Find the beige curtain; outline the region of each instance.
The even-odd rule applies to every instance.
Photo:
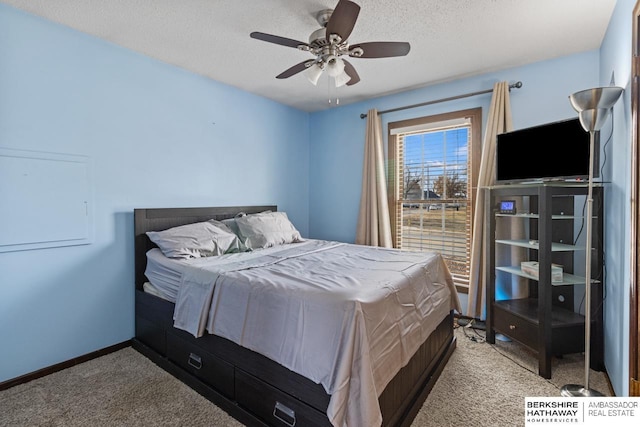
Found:
[[[364,245],[386,247],[392,247],[391,231],[388,206],[381,123],[376,109],[370,109],[367,115],[367,125],[366,129],[362,189],[355,243]]]
[[[475,318],[486,319],[486,287],[483,268],[484,260],[484,245],[488,237],[484,228],[485,212],[485,191],[481,188],[493,185],[495,181],[495,164],[496,138],[498,134],[512,130],[512,121],[508,82],[499,82],[494,85],[492,98],[483,143],[482,152],[475,204],[475,208],[471,254],[469,290],[467,311],[466,315]],[[502,234],[512,236],[509,238],[522,238],[524,234],[524,222],[511,220],[510,222],[502,222],[496,225],[496,235]],[[496,261],[503,265],[510,264],[514,265],[524,258],[524,251],[520,248],[515,248],[511,253],[503,254],[501,259]],[[522,279],[514,276],[510,288],[506,291],[513,297],[520,297],[528,290]],[[519,206],[518,200],[515,205]],[[503,229],[508,226],[508,230]]]

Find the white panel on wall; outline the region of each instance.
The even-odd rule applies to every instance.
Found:
[[[0,148],[0,252],[18,251],[51,247],[90,244],[92,239],[91,192],[91,167],[89,157],[76,155]]]

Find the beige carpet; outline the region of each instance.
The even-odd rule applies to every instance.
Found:
[[[125,349],[7,390],[0,392],[0,426],[226,426],[242,426],[237,421],[131,348]],[[479,339],[483,332],[459,328],[455,331],[459,345],[412,425],[416,427],[469,426],[524,426],[524,396],[559,396],[559,388],[565,383],[583,383],[583,356],[571,355],[553,362],[553,378],[548,381],[535,374],[536,366],[535,355],[517,344],[500,342],[495,346],[469,340],[470,335]],[[603,373],[591,372],[591,387],[609,395],[608,383]]]

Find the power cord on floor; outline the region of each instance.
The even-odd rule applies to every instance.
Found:
[[[485,337],[477,331],[478,328],[485,329],[479,325],[476,319],[472,318],[465,317],[457,318],[456,327],[461,327],[464,334],[470,341],[478,343],[482,343],[486,341]],[[467,332],[470,330],[474,332],[473,335]]]
[[[512,362],[516,365],[522,368],[527,371],[536,375],[539,376],[539,373],[522,364],[518,361],[513,358],[509,355],[505,353],[500,350],[499,351],[497,347],[494,343],[494,345],[490,345],[491,348],[499,354]],[[553,386],[557,389],[561,389],[562,388],[548,379],[541,377],[542,378],[548,383]]]
[[[486,332],[483,336],[474,325],[476,324],[476,319],[470,318],[461,318],[455,323],[454,328],[460,328],[467,339],[476,343],[486,343]],[[524,365],[509,355],[502,351],[495,345],[488,345],[491,348],[503,357],[525,370],[536,375],[539,373]],[[558,389],[562,388],[548,379],[542,378],[548,383]],[[472,330],[474,334],[469,333],[468,330]],[[464,325],[459,324],[464,322]]]
[[[463,328],[463,332],[468,339],[473,342],[479,343],[483,343],[486,342],[486,336],[484,336],[478,332],[477,328],[474,327],[475,319],[473,319]],[[474,335],[467,334],[467,330],[470,330],[474,332]]]

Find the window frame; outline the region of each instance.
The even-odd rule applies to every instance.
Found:
[[[473,234],[473,218],[475,214],[475,203],[477,191],[477,184],[480,166],[482,143],[481,133],[482,129],[482,107],[474,108],[438,114],[388,123],[388,149],[387,153],[388,167],[387,179],[389,212],[392,232],[392,241],[394,249],[398,247],[398,225],[401,218],[398,218],[398,205],[402,203],[400,199],[400,186],[398,170],[402,171],[404,165],[398,165],[399,149],[399,135],[393,132],[397,129],[422,125],[426,127],[433,123],[465,118],[471,121],[471,154],[470,158],[471,166],[471,173],[468,178],[469,200],[471,207],[471,220],[469,226],[470,240]],[[468,293],[468,286],[456,283],[457,291],[463,293]]]

